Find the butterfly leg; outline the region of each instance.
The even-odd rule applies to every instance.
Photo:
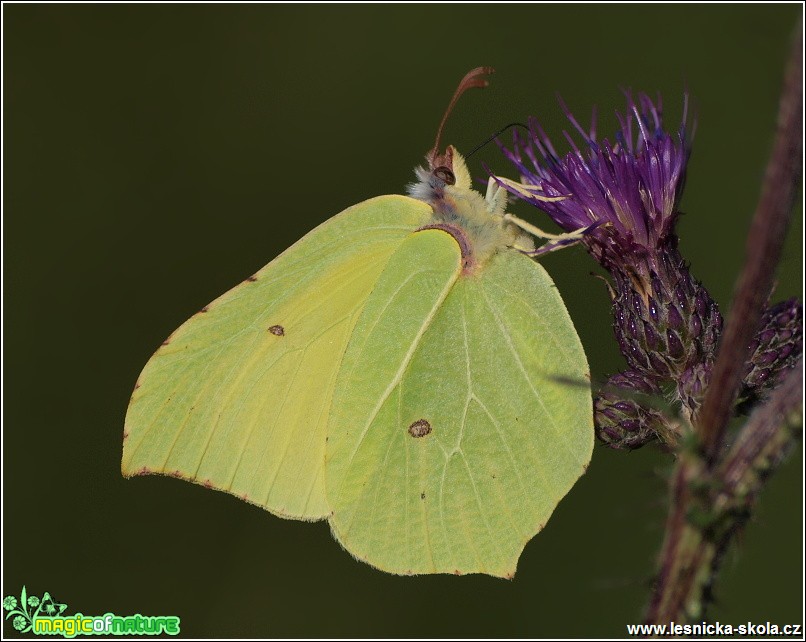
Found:
[[[521,250],[523,253],[533,257],[539,256],[577,244],[582,238],[582,236],[577,237],[573,236],[575,233],[570,233],[567,238],[552,240],[539,247],[532,250]]]
[[[564,200],[566,196],[556,197],[548,197],[536,194],[531,190],[540,191],[539,187],[533,187],[529,190],[527,187],[508,179],[490,175],[485,196],[488,207],[488,211],[493,214],[497,214],[507,218],[511,216],[505,213],[509,188],[520,188],[514,193],[536,197],[541,200],[550,202]],[[520,224],[513,220],[516,224]]]
[[[504,216],[507,203],[507,191],[497,182],[493,176],[489,176],[485,199],[488,210],[492,215]]]
[[[540,247],[532,250],[525,251],[520,248],[516,248],[531,256],[537,256],[574,245],[582,240],[584,236],[594,229],[600,226],[600,222],[580,228],[571,232],[559,234],[554,234],[546,232],[540,228],[508,213],[504,215],[504,219],[514,224],[535,237],[545,239],[549,241]]]
[[[570,232],[559,234],[552,234],[514,215],[503,212],[506,205],[507,191],[514,191],[529,197],[547,201],[555,201],[562,200],[567,197],[549,197],[536,194],[541,189],[536,186],[527,186],[505,178],[490,176],[488,183],[485,199],[488,204],[488,209],[493,213],[500,212],[504,220],[513,224],[534,237],[548,240],[549,242],[538,248],[514,247],[522,252],[531,256],[537,256],[577,244],[588,233],[600,225],[601,221]]]

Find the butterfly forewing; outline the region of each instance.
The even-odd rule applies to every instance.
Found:
[[[141,373],[126,416],[122,469],[125,475],[153,473],[169,474],[229,492],[283,516],[310,520],[324,518],[330,512],[324,493],[324,446],[332,394],[345,349],[365,302],[390,257],[406,237],[430,218],[429,206],[406,197],[384,196],[355,205],[318,227],[261,270],[192,317],[159,348]]]

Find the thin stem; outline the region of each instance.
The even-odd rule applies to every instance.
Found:
[[[720,340],[720,346],[710,382],[697,423],[707,460],[712,464],[720,449],[727,424],[733,413],[733,406],[739,391],[748,359],[751,341],[758,330],[761,317],[774,281],[775,269],[779,260],[801,167],[802,107],[802,32],[799,32],[792,45],[779,108],[777,130],[772,154],[768,163],[760,197],[748,236],[745,263],[736,287],[736,292],[730,316]]]

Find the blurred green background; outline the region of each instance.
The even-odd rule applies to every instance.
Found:
[[[376,195],[401,192],[432,142],[437,123],[458,80],[471,66],[493,65],[498,71],[489,90],[467,94],[449,122],[445,140],[467,151],[506,123],[536,114],[559,144],[565,123],[554,97],[558,91],[584,122],[594,102],[600,108],[602,136],[614,126],[613,109],[624,105],[620,87],[663,93],[670,128],[677,128],[684,89],[689,88],[699,119],[680,228],[682,252],[726,311],[773,134],[783,64],[800,5],[519,6],[5,5],[5,239],[4,594],[50,592],[73,612],[181,615],[183,634],[199,636],[559,636],[625,636],[625,623],[640,621],[662,535],[670,459],[651,447],[627,455],[596,447],[591,468],[557,510],[546,529],[527,546],[514,582],[479,576],[394,577],[354,561],[333,540],[326,525],[284,521],[221,493],[165,477],[120,478],[121,431],[129,397],[139,371],[162,340],[200,307],[251,274],[316,225],[350,205]],[[800,622],[802,602],[802,457],[796,453],[771,481],[737,548],[727,558],[710,619],[725,622]],[[604,286],[589,274],[597,266],[578,248],[544,259],[577,323],[595,377],[621,370]],[[779,273],[777,299],[801,294],[802,212],[797,209]],[[492,144],[472,160],[472,172],[483,177],[482,161],[508,172]],[[537,211],[516,205],[515,212],[545,225]]]

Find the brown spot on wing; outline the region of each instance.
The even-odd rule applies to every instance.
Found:
[[[276,336],[283,336],[285,335],[285,331],[283,326],[281,325],[274,325],[270,327],[269,327],[268,331],[271,333]]]
[[[431,433],[432,429],[431,425],[427,420],[423,419],[419,419],[411,424],[408,428],[408,433],[414,438],[420,438],[425,436]]]
[[[245,280],[248,282],[254,282],[258,280],[258,277],[255,275],[251,275]]]

